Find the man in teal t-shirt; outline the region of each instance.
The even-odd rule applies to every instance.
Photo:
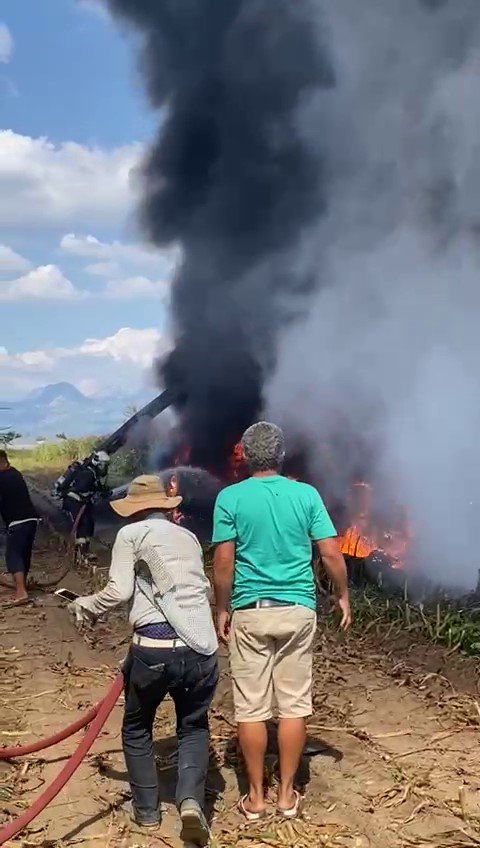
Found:
[[[230,602],[232,611],[242,608],[254,601],[271,598],[304,606],[315,611],[316,607],[315,585],[312,567],[312,541],[336,537],[335,528],[317,491],[312,487],[277,474],[266,476],[255,476],[225,489],[218,495],[214,517],[214,543],[235,541],[235,564],[233,590]]]
[[[305,718],[312,713],[312,647],[316,624],[315,586],[312,565],[312,543],[316,545],[326,569],[335,583],[344,629],[350,625],[350,614],[345,563],[337,545],[335,529],[319,494],[312,486],[285,478],[280,474],[284,456],[283,432],[273,424],[260,422],[247,430],[242,439],[244,455],[253,476],[220,492],[215,505],[213,541],[216,545],[214,572],[218,629],[221,640],[229,643],[236,720],[239,726],[239,738],[249,777],[249,792],[240,802],[240,810],[251,822],[266,815],[263,780],[267,735],[265,722],[273,716],[272,703],[275,697],[279,716],[280,782],[278,812],[288,818],[294,818],[298,811],[300,798],[292,787],[305,741]]]

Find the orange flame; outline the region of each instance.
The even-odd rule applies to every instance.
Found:
[[[390,561],[393,568],[403,568],[412,538],[412,533],[405,516],[399,508],[396,515],[392,516],[392,528],[377,527],[372,517],[372,499],[373,495],[371,486],[361,480],[353,484],[350,490],[348,500],[348,510],[349,526],[343,535],[339,537],[338,541],[341,552],[345,555],[356,558],[366,558],[375,551],[383,553]]]
[[[229,475],[231,482],[243,479],[246,475],[244,451],[240,441],[233,446],[229,460]]]
[[[348,556],[359,558],[366,558],[377,548],[373,540],[367,539],[356,525],[350,525],[347,529],[344,535],[338,538],[341,553]]]
[[[169,497],[174,497],[178,496],[179,492],[179,486],[177,474],[173,474],[166,486],[166,492]],[[185,519],[185,516],[179,508],[173,509],[173,521],[178,524],[182,524]]]

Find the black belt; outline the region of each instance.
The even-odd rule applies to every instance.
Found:
[[[275,599],[261,599],[247,605],[237,608],[237,611],[245,610],[258,609],[280,607],[284,607],[297,606],[294,602],[274,600]]]

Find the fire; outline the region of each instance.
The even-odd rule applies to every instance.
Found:
[[[365,559],[375,552],[383,554],[389,561],[392,568],[402,568],[407,558],[412,537],[412,533],[404,511],[398,505],[388,508],[388,519],[380,518],[374,504],[374,493],[371,485],[363,480],[359,480],[351,485],[347,498],[347,527],[338,539],[341,552],[346,556],[357,559]],[[248,476],[242,443],[238,441],[231,449],[223,479],[225,484],[237,483]],[[174,466],[188,465],[190,457],[190,447],[186,443],[178,452],[174,460]],[[173,497],[179,493],[179,482],[176,474],[173,474],[167,487],[168,494]],[[185,520],[181,510],[177,508],[174,515],[174,520],[181,524]],[[303,479],[303,475],[298,476],[288,471],[285,475],[292,480]]]
[[[353,484],[348,494],[347,509],[349,520],[349,525],[343,536],[339,537],[340,551],[345,555],[360,558],[368,557],[376,547],[371,531],[372,493],[370,485],[364,482],[358,482]]]
[[[244,479],[247,475],[247,471],[245,466],[243,448],[240,442],[234,445],[229,454],[226,465],[221,476],[226,483],[232,483]],[[191,464],[191,447],[187,442],[179,448],[173,458],[173,466],[187,466]],[[218,470],[210,469],[212,474],[218,474]],[[175,493],[178,493],[178,485]]]
[[[346,556],[363,559],[369,556],[375,551],[382,553],[389,559],[393,568],[403,568],[412,538],[412,533],[404,511],[401,507],[397,506],[394,514],[389,516],[390,527],[386,528],[383,523],[374,519],[372,506],[373,494],[371,486],[367,482],[360,481],[353,484],[350,490],[347,504],[349,525],[344,534],[340,536],[338,540],[341,552]]]
[[[166,487],[166,492],[169,497],[174,497],[178,496],[179,492],[179,487],[178,478],[176,474],[171,476],[171,477]],[[180,509],[178,508],[173,510],[173,518],[174,522],[178,524],[182,524],[185,519],[184,515]]]
[[[367,558],[377,547],[373,541],[365,537],[356,525],[350,525],[347,529],[344,535],[338,538],[341,552],[345,555],[358,558]]]
[[[392,528],[380,532],[379,539],[378,549],[384,553],[389,559],[394,569],[399,569],[404,567],[410,548],[413,538],[412,530],[405,516],[401,515],[392,519]],[[396,523],[396,518],[398,518],[399,524]]]
[[[166,488],[166,492],[169,497],[174,497],[178,496],[179,491],[178,482],[178,478],[176,474],[172,475],[168,484]]]
[[[232,482],[237,481],[244,478],[246,475],[244,460],[244,453],[242,444],[239,442],[234,445],[230,455],[229,465],[230,477]]]

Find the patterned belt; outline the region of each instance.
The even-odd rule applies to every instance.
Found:
[[[134,628],[137,635],[151,639],[159,640],[166,639],[175,639],[179,637],[173,627],[166,621],[163,622],[153,623]]]

